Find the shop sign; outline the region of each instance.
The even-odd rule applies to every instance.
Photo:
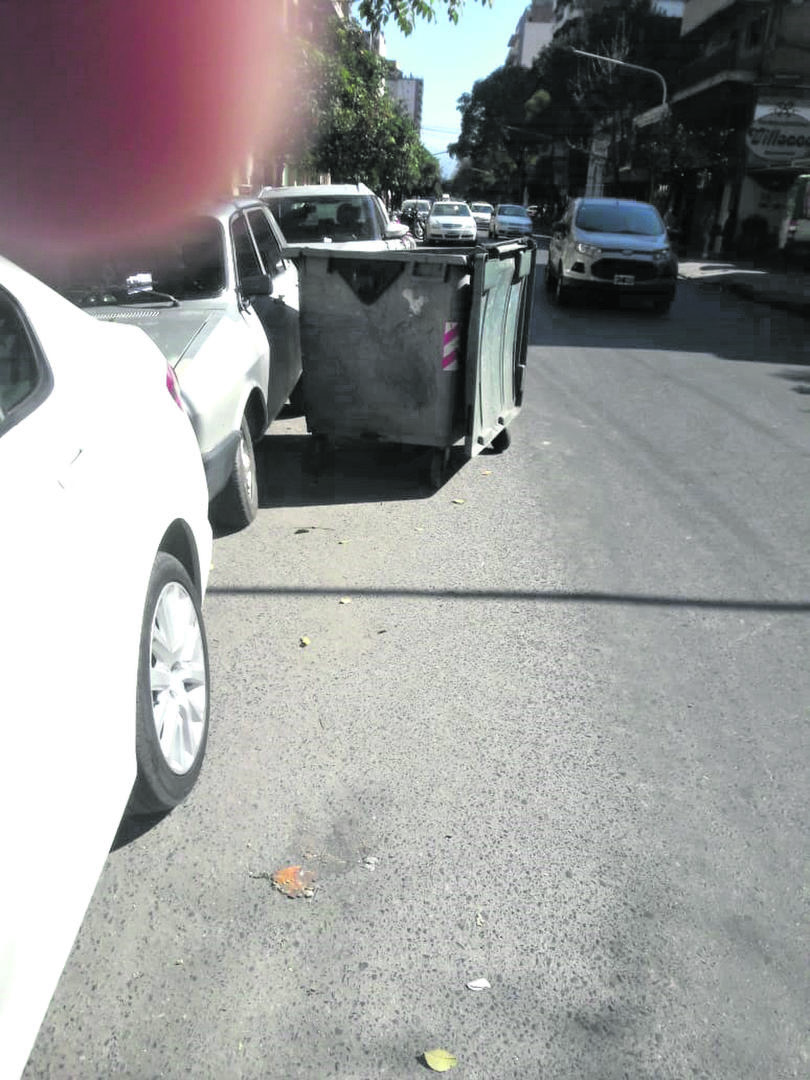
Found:
[[[776,110],[757,117],[746,133],[746,142],[749,149],[758,158],[773,163],[789,163],[795,159],[810,157],[810,120],[797,113],[780,110]]]

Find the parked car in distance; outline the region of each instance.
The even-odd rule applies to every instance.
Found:
[[[201,604],[212,558],[206,482],[195,436],[180,399],[174,374],[157,346],[137,328],[96,321],[17,266],[0,257],[0,482],[4,511],[0,553],[3,575],[0,644],[4,676],[0,750],[0,847],[3,859],[0,921],[0,1077],[20,1076],[125,811],[150,814],[170,809],[188,794],[202,766],[209,724],[209,666]]]
[[[57,278],[59,291],[100,320],[139,326],[155,341],[172,365],[200,445],[207,478],[213,519],[235,530],[250,524],[258,510],[258,491],[254,447],[293,392],[301,375],[297,268],[283,252],[284,240],[267,207],[259,201],[239,198],[188,219],[169,236],[152,243],[72,262]]]
[[[463,202],[442,199],[434,203],[427,217],[425,229],[425,241],[429,244],[448,243],[474,245],[477,237],[477,225],[469,206]]]
[[[573,201],[563,217],[552,226],[545,277],[546,286],[558,303],[563,304],[575,290],[649,297],[658,312],[667,312],[675,296],[678,270],[678,262],[661,216],[653,205],[631,200],[607,198],[580,198]]]
[[[389,221],[377,197],[366,185],[362,184],[311,185],[262,188],[259,198],[269,207],[283,234],[286,244],[292,248],[315,245],[334,244],[348,245],[363,250],[401,249],[410,246],[406,238],[408,231],[407,225]]]
[[[484,202],[471,202],[470,209],[476,222],[477,228],[487,231],[494,212],[494,208],[491,204]]]
[[[527,236],[531,236],[533,231],[533,223],[525,208],[515,204],[499,204],[492,215],[489,226],[489,236],[495,239],[500,239]]]

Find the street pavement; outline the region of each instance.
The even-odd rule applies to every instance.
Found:
[[[206,611],[213,668],[213,715],[208,754],[200,781],[186,804],[145,831],[128,830],[109,860],[29,1063],[25,1078],[169,1077],[374,1080],[426,1076],[421,1053],[438,1046],[454,1054],[464,1080],[763,1080],[810,1076],[808,880],[810,517],[807,483],[810,368],[803,317],[746,300],[714,285],[683,282],[670,314],[587,306],[551,308],[538,279],[525,399],[508,452],[456,464],[446,484],[433,494],[419,480],[424,462],[415,450],[346,445],[318,473],[310,470],[303,420],[282,417],[260,448],[261,510],[252,528],[217,540]],[[298,863],[318,874],[312,899],[287,899],[270,886],[272,871]]]

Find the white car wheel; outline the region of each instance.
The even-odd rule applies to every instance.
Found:
[[[144,607],[138,669],[136,724],[136,751],[138,774],[129,805],[130,812],[137,814],[161,812],[173,808],[187,796],[199,775],[206,747],[209,721],[209,666],[206,634],[197,591],[184,567],[174,556],[160,552],[154,563]]]

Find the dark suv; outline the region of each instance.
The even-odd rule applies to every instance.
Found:
[[[678,266],[666,228],[656,208],[649,204],[632,200],[605,198],[580,198],[573,201],[563,217],[552,226],[545,279],[546,287],[562,305],[575,290],[650,297],[656,311],[666,312],[675,297]]]

